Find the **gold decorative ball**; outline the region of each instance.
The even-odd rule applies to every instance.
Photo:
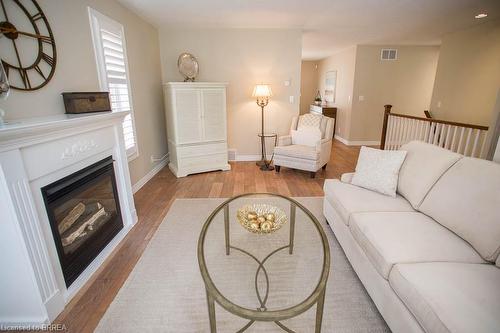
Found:
[[[260,226],[262,230],[266,232],[270,231],[272,227],[272,223],[268,221],[264,221],[266,222],[263,222]]]
[[[260,224],[264,223],[265,221],[266,223],[266,218],[264,216],[260,216],[257,218],[257,222]]]
[[[265,217],[267,221],[274,222],[275,220],[275,215],[272,213],[267,213]]]
[[[260,226],[259,228],[259,224],[254,222],[255,223],[251,223],[250,226],[253,230],[259,230]]]
[[[248,221],[249,220],[256,220],[257,218],[257,214],[254,212],[249,212],[246,217]]]

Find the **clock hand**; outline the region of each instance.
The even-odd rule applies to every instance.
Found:
[[[50,41],[50,37],[37,34],[30,33],[16,30],[17,29],[1,28],[0,27],[0,32],[4,34],[9,33],[16,33],[27,36],[44,40],[49,41]]]

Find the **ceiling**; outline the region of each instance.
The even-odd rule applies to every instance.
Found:
[[[393,44],[438,45],[443,34],[487,21],[500,18],[500,0],[166,0],[118,0],[123,4],[154,25],[159,28],[176,28],[180,27],[203,28],[274,28],[287,29],[292,28],[301,29],[303,36],[303,59],[310,60],[321,59],[348,47],[358,44]],[[473,17],[480,12],[487,12],[489,17],[479,20]]]

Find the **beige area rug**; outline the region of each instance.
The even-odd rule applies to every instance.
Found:
[[[173,204],[144,253],[101,320],[96,330],[98,332],[172,332],[178,333],[209,332],[209,325],[205,289],[199,270],[197,258],[197,242],[203,224],[208,216],[223,200],[219,199],[178,199]],[[390,332],[349,263],[322,214],[322,198],[296,198],[318,218],[328,236],[331,253],[331,266],[325,301],[322,332]],[[217,328],[219,332],[235,332],[249,322],[230,314],[216,304]],[[306,312],[298,317],[282,322],[296,332],[314,332],[315,305]],[[294,283],[302,283],[305,291],[315,286],[306,281],[310,273],[307,265],[309,261],[305,259],[305,267],[294,267]],[[284,332],[273,323],[255,323],[244,332]],[[310,248],[306,244],[316,244],[309,239],[302,239],[310,233],[298,231],[296,235],[297,248]],[[212,246],[223,249],[223,238],[220,243],[212,242],[207,247]],[[310,259],[311,272],[315,272],[318,264]],[[231,274],[225,274],[222,278],[231,279]],[[286,297],[288,291],[279,296]],[[228,258],[222,254],[220,258]]]

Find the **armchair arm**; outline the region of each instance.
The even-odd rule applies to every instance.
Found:
[[[277,146],[287,146],[292,144],[292,140],[291,135],[287,135],[283,136],[279,136],[278,139]]]
[[[331,139],[327,138],[323,139],[322,139],[316,143],[316,151],[321,151],[328,147],[331,147]]]

